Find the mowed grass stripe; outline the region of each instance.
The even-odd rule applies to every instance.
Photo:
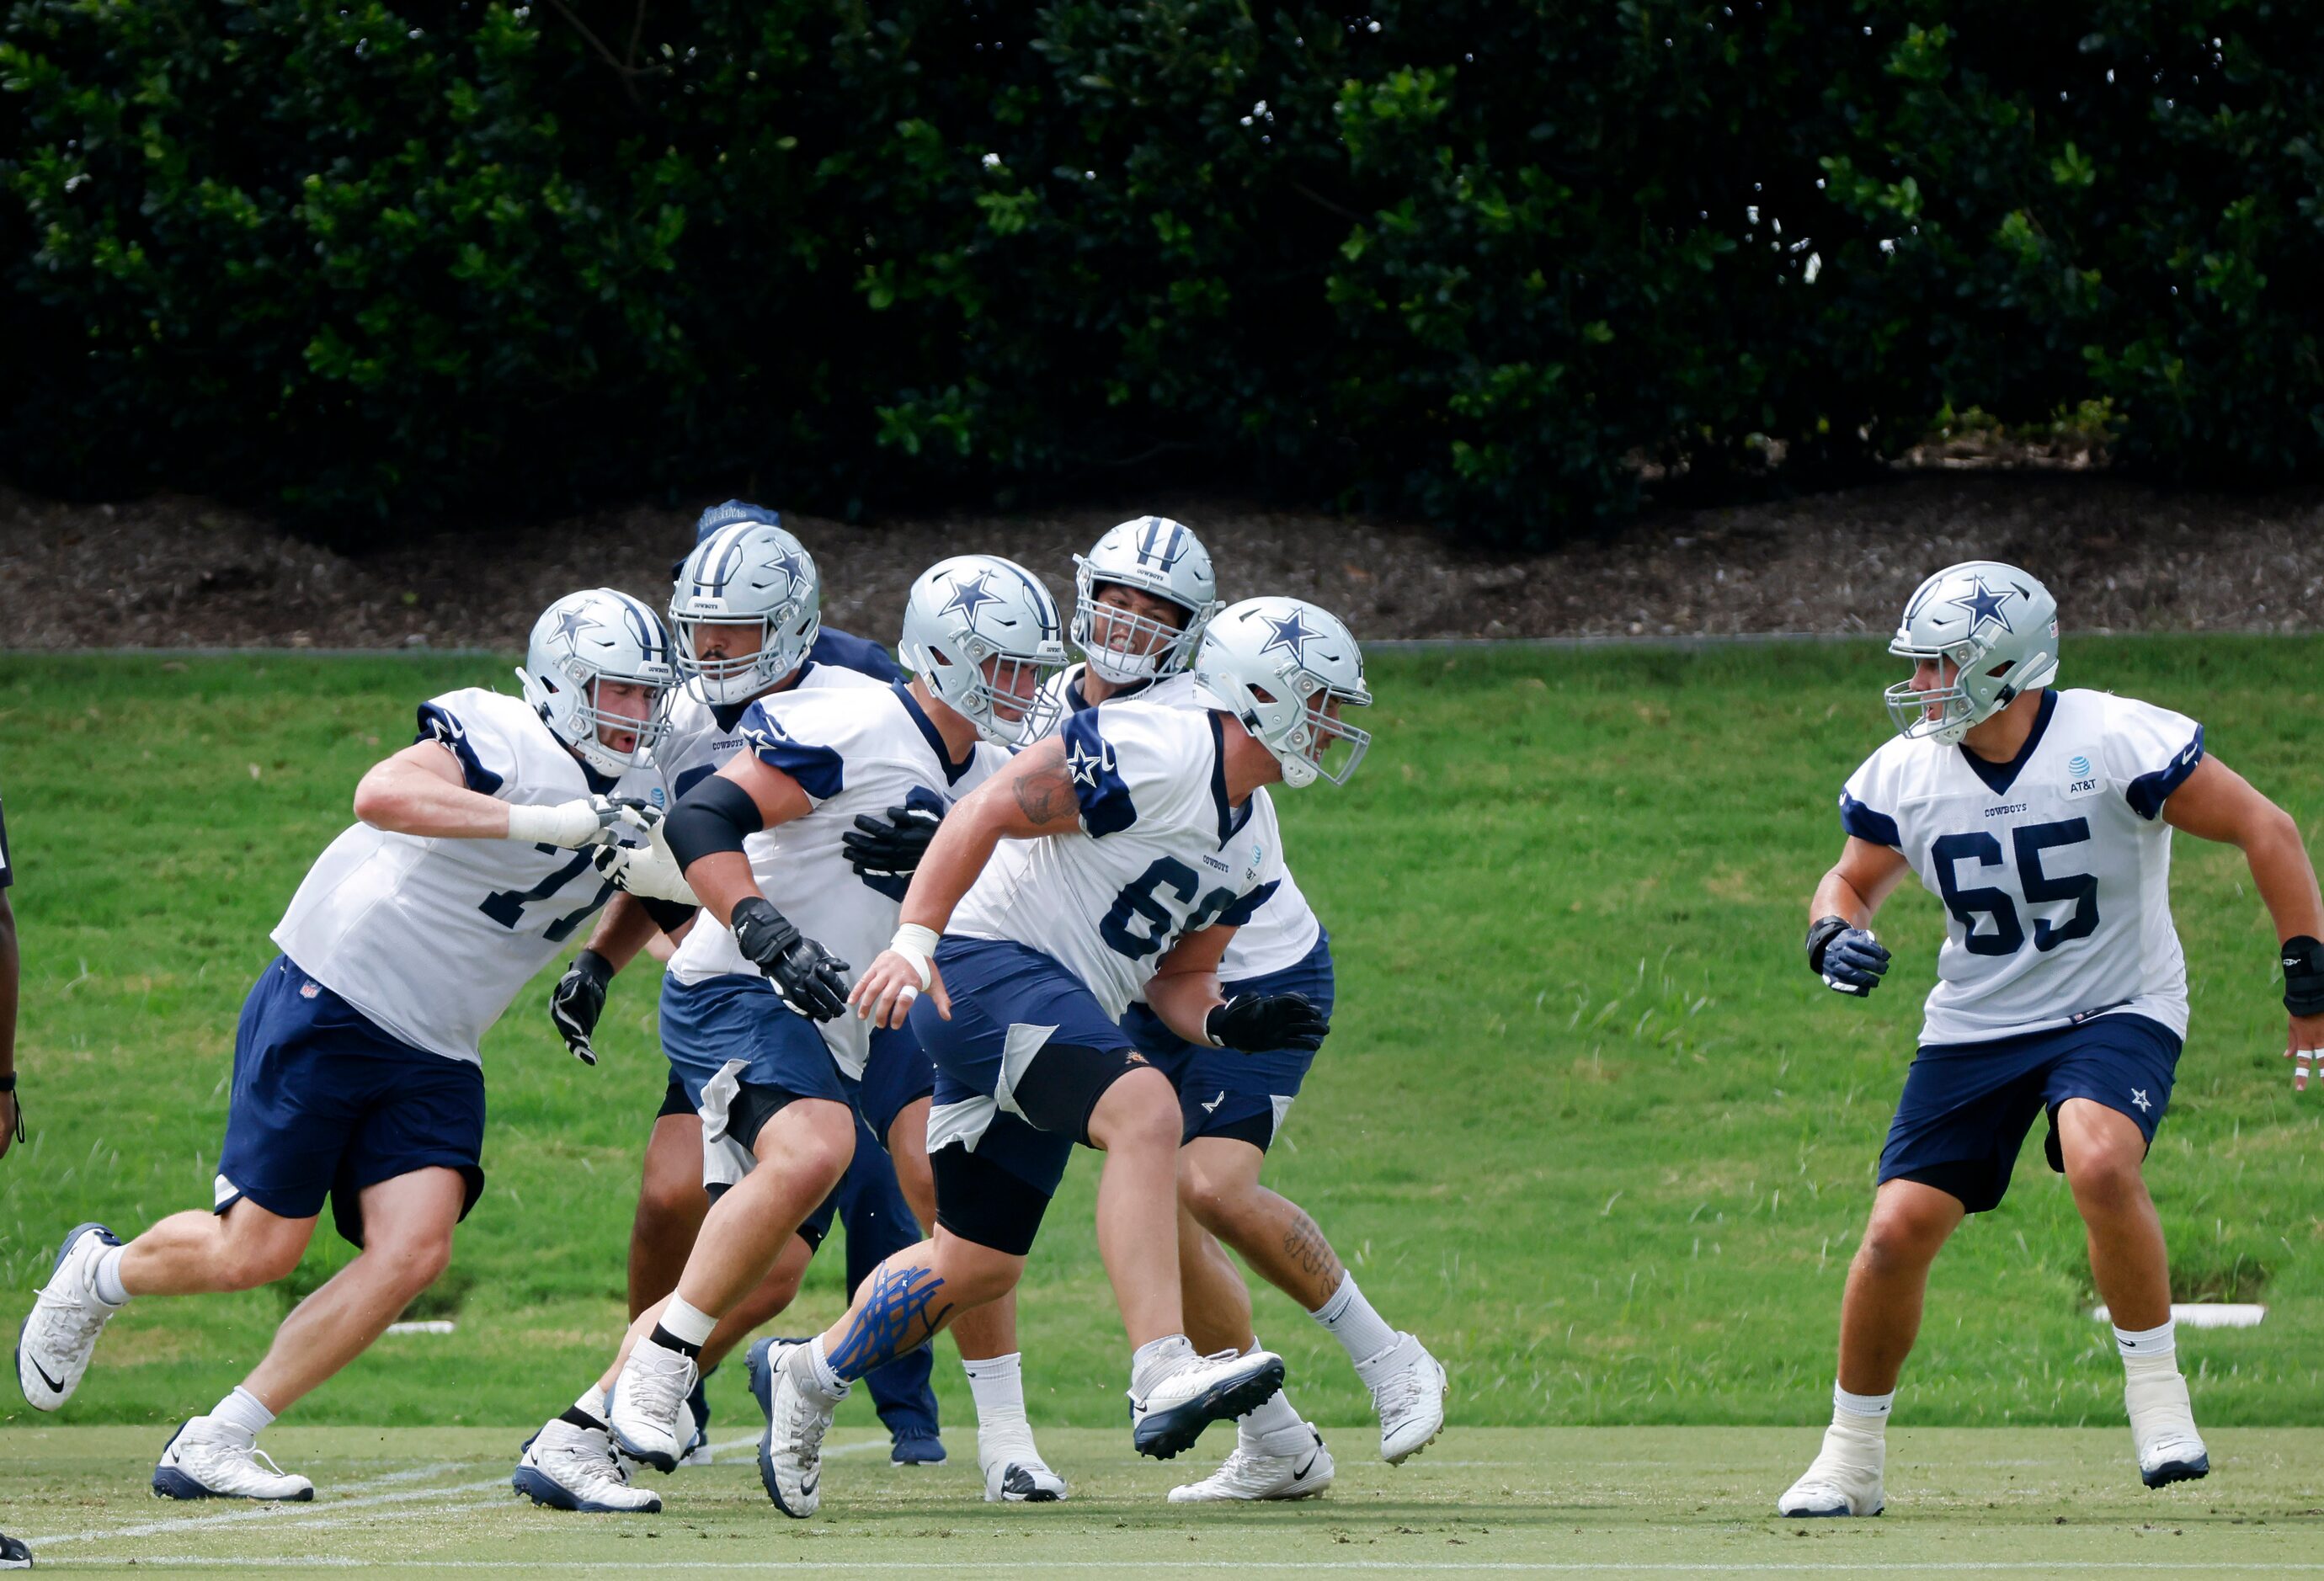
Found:
[[[1454,1372],[1454,1423],[1820,1421],[1825,1413],[1839,1293],[1940,937],[1934,901],[1901,894],[1881,925],[1899,961],[1889,987],[1862,1005],[1827,994],[1798,963],[1805,894],[1837,849],[1836,786],[1887,731],[1877,694],[1895,667],[1872,644],[1691,650],[1395,653],[1375,664],[1377,749],[1352,786],[1280,795],[1291,861],[1333,933],[1342,977],[1339,1021],[1269,1164],[1270,1178],[1312,1209],[1385,1314],[1424,1333]],[[125,1232],[209,1197],[238,1006],[298,878],[341,826],[361,770],[410,737],[413,705],[454,685],[505,685],[505,665],[484,659],[0,659],[0,757],[27,966],[22,1060],[36,1137],[0,1168],[0,1322],[17,1319],[64,1228],[95,1216]],[[487,1042],[490,1189],[461,1235],[449,1290],[457,1333],[392,1337],[300,1408],[296,1421],[420,1425],[540,1420],[601,1365],[616,1337],[637,1154],[665,1079],[653,1041],[654,974],[639,969],[616,983],[595,1072],[569,1060],[545,1021],[546,975]],[[2150,1173],[2188,1287],[2257,1289],[2272,1311],[2259,1328],[2188,1335],[2182,1349],[2208,1425],[2324,1420],[2324,1222],[2312,1205],[2324,1104],[2290,1092],[2266,921],[2236,852],[2181,841],[2175,891],[2193,979],[2194,1030]],[[2080,1231],[2063,1188],[2030,1149],[2006,1205],[1966,1227],[1939,1269],[1899,1418],[1914,1423],[2116,1422],[2121,1377],[2089,1291]],[[2310,742],[2324,642],[2268,639],[2070,639],[2064,679],[2135,694],[2201,718],[2212,749],[2318,830],[2324,779]],[[1124,1347],[1089,1229],[1094,1161],[1080,1160],[1048,1220],[1024,1290],[1026,1370],[1036,1423],[1118,1424]],[[284,1301],[263,1292],[134,1307],[113,1328],[66,1420],[165,1423],[207,1406],[257,1359]],[[1259,1293],[1259,1332],[1290,1361],[1294,1403],[1325,1425],[1365,1421],[1369,1404],[1337,1347],[1277,1294]],[[802,1331],[836,1314],[840,1261],[814,1267],[796,1319]],[[950,1422],[967,1420],[966,1393],[947,1347],[936,1372]],[[722,1420],[748,1420],[738,1368],[713,1381]],[[308,1259],[310,1282],[349,1255],[326,1228]],[[853,1400],[842,1425],[871,1427],[869,1401]]]

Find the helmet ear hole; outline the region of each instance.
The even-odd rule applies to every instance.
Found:
[[[1251,685],[1249,689],[1253,698],[1261,704],[1271,704],[1277,701],[1275,695],[1263,687]]]

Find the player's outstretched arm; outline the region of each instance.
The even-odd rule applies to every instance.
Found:
[[[2310,1065],[2324,1055],[2324,896],[2320,896],[2317,875],[2295,820],[2216,757],[2206,757],[2163,804],[2162,815],[2172,827],[2200,838],[2235,845],[2244,852],[2255,885],[2276,928],[2286,979],[2285,1002],[2289,1017],[2286,1055],[2295,1061],[2296,1085],[2303,1086]]]
[[[374,765],[358,784],[353,803],[356,818],[375,829],[424,838],[513,839],[575,848],[600,842],[622,814],[619,806],[605,796],[589,797],[546,806],[520,806],[467,788],[459,760],[449,745],[429,740],[419,741]]]
[[[1001,839],[1032,839],[1074,832],[1081,829],[1080,808],[1062,740],[1052,736],[1020,752],[945,817],[915,871],[902,905],[896,942],[859,978],[849,997],[859,1016],[882,1027],[900,1026],[917,994],[928,991],[942,1015],[949,1019],[949,1000],[931,959],[938,938]]]

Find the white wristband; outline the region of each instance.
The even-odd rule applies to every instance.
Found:
[[[903,924],[899,926],[890,944],[890,949],[906,960],[918,974],[920,989],[926,990],[932,982],[932,957],[940,937],[936,931],[919,924]]]

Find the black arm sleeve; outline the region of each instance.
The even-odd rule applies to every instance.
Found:
[[[662,933],[673,935],[686,925],[698,912],[697,906],[646,896],[633,896]]]
[[[683,870],[707,855],[725,851],[742,852],[744,836],[763,828],[763,819],[752,797],[732,781],[713,774],[686,794],[670,813],[662,829],[670,851]]]

